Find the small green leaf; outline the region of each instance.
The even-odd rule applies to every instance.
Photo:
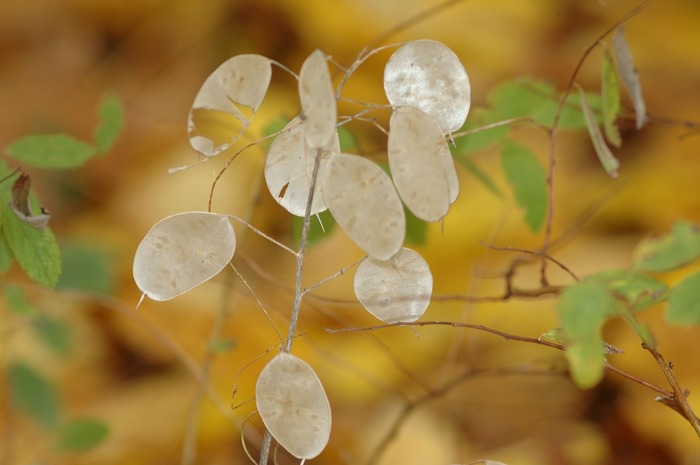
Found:
[[[85,452],[101,444],[107,437],[109,433],[109,428],[105,423],[99,420],[90,418],[79,418],[71,421],[61,428],[56,446],[56,449],[68,452]]]
[[[4,234],[0,228],[0,273],[4,273],[8,271],[14,260],[14,256],[8,244]]]
[[[11,312],[17,315],[30,315],[36,312],[36,310],[27,300],[23,289],[13,285],[7,284],[2,289],[4,293],[5,301]]]
[[[532,231],[536,232],[543,226],[547,211],[547,188],[545,171],[533,154],[526,148],[512,142],[507,142],[503,144],[501,157],[503,169],[514,192],[515,198],[519,206],[524,209],[525,221]]]
[[[665,315],[666,320],[672,324],[684,326],[696,325],[700,325],[700,271],[686,278],[679,284],[670,291],[668,310]]]
[[[404,206],[404,211],[406,219],[406,229],[405,242],[409,244],[418,245],[425,245],[427,241],[427,232],[428,226],[426,222],[418,218]]]
[[[453,154],[463,155],[485,149],[504,140],[508,134],[510,128],[507,126],[498,126],[493,128],[481,130],[455,139],[452,149]],[[498,114],[494,111],[480,108],[472,110],[468,120],[465,124],[458,132],[473,130],[480,128],[499,121]]]
[[[700,230],[691,223],[682,221],[674,224],[670,234],[657,238],[650,238],[642,241],[636,248],[633,255],[634,263],[639,270],[652,272],[669,271],[687,264],[700,257]]]
[[[89,244],[83,241],[61,244],[62,272],[56,287],[62,289],[68,289],[102,293],[109,293],[114,287],[111,259],[106,252],[96,245]]]
[[[338,129],[338,133],[339,141],[341,152],[353,152],[357,151],[359,147],[355,135],[345,126],[340,126]]]
[[[553,125],[561,97],[552,84],[547,82],[530,78],[505,83],[493,89],[488,98],[496,121],[520,117],[531,117],[538,123],[548,127]],[[558,128],[568,130],[579,130],[587,127],[576,95],[568,95],[559,117]],[[600,96],[587,95],[590,105],[596,110],[600,108]]]
[[[605,135],[609,143],[616,147],[620,147],[621,143],[620,135],[617,127],[615,123],[620,113],[621,109],[620,94],[618,80],[612,57],[607,49],[606,51],[602,66],[602,87],[601,92],[602,116],[603,114],[602,123]]]
[[[613,178],[617,178],[618,174],[619,162],[612,153],[608,147],[604,139],[592,110],[588,102],[585,94],[582,88],[578,85],[580,100],[590,138],[596,153],[605,171]]]
[[[28,136],[16,141],[6,148],[6,152],[15,159],[25,164],[39,168],[60,169],[76,168],[84,164],[95,152],[95,148],[91,145],[64,134],[55,134],[51,135],[40,135]]]
[[[559,311],[566,348],[566,356],[570,365],[572,377],[577,386],[581,388],[589,388],[594,386],[602,379],[605,361],[604,342],[602,338],[602,327],[608,318],[620,313],[619,303],[614,297],[604,283],[594,280],[585,280],[568,287],[561,295],[559,301]]]
[[[625,300],[629,309],[634,311],[638,311],[659,303],[667,299],[668,295],[668,287],[663,283],[655,279],[644,273],[634,270],[630,271],[626,270],[609,270],[595,274],[589,278],[604,282],[615,295]]]
[[[49,229],[39,230],[23,222],[15,216],[8,204],[1,204],[0,209],[2,220],[2,230],[7,240],[9,247],[22,268],[33,281],[48,287],[56,286],[61,270],[60,252],[55,237]]]
[[[308,246],[312,246],[317,244],[327,237],[334,228],[336,224],[335,220],[329,210],[327,210],[318,214],[310,217],[310,227],[308,237]],[[292,236],[294,244],[299,245],[301,241],[301,235],[303,223],[303,217],[292,216]],[[319,216],[322,223],[319,223]]]
[[[120,100],[117,96],[111,94],[104,97],[100,103],[98,109],[99,123],[95,130],[94,137],[95,144],[98,152],[102,154],[108,152],[115,142],[123,126],[124,120],[124,116],[123,107]]]
[[[32,321],[32,326],[42,342],[58,356],[65,356],[70,352],[71,346],[71,335],[68,327],[60,321],[47,315],[42,314]]]
[[[60,417],[58,400],[53,387],[46,379],[29,366],[20,362],[15,362],[10,365],[8,371],[13,403],[16,407],[30,415],[48,429],[52,429],[58,426],[59,418]]]

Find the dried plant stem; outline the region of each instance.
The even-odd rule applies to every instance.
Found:
[[[613,25],[606,30],[584,51],[579,60],[560,99],[549,133],[550,144],[549,145],[549,157],[547,177],[548,211],[546,219],[543,243],[541,250],[542,255],[540,271],[540,281],[543,286],[548,285],[547,269],[548,261],[546,257],[550,247],[552,233],[554,210],[554,175],[557,162],[556,152],[558,128],[564,106],[568,96],[572,91],[576,81],[578,74],[584,63],[590,54],[601,42],[604,38],[631,18],[637,15],[650,4],[651,0],[645,0],[632,10],[631,10]]]
[[[301,235],[299,251],[296,253],[297,261],[295,284],[294,297],[287,338],[281,349],[283,352],[290,352],[296,331],[301,304],[304,293],[303,288],[303,267],[310,226],[311,211],[320,165],[322,150],[318,149],[316,155],[310,185],[310,191],[307,200]],[[267,465],[269,457],[269,453],[272,437],[267,429],[265,432],[259,460],[259,465]]]

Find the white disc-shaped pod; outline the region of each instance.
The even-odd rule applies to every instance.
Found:
[[[174,298],[207,281],[219,273],[233,258],[236,245],[236,237],[229,219],[223,215],[205,212],[184,212],[167,217],[154,225],[141,242],[136,251],[133,263],[133,276],[138,287],[146,296],[154,300],[163,301]]]
[[[322,148],[326,146],[329,140],[336,131],[337,106],[332,82],[324,54],[318,48],[306,59],[302,66],[299,74],[298,89],[304,123],[304,129],[306,145],[314,149]]]
[[[374,316],[385,323],[406,322],[412,322],[421,317],[429,305],[432,293],[433,279],[429,266],[420,254],[413,250],[403,247],[394,257],[386,261],[381,261],[368,257],[363,260],[356,269],[353,281],[355,294],[362,305]]]
[[[470,82],[466,71],[459,59],[450,48],[439,42],[431,40],[418,40],[409,42],[397,49],[387,62],[384,73],[384,89],[390,103],[394,106],[410,106],[418,108],[432,117],[441,129],[443,134],[449,134],[461,128],[465,121],[470,108],[471,98]]]
[[[217,155],[231,146],[248,126],[266,94],[271,78],[271,61],[263,56],[252,54],[236,55],[220,65],[205,81],[196,96],[188,116],[188,134],[191,146],[199,153],[209,157]]]
[[[405,236],[406,221],[402,203],[390,178],[376,163],[356,155],[342,153],[330,158],[326,167],[322,184],[323,194],[329,209],[335,219],[358,246],[370,256],[378,260],[388,260],[398,252],[403,243]]]
[[[388,142],[388,157],[391,173],[398,192],[408,209],[421,219],[428,221],[439,221],[447,214],[449,207],[457,198],[459,191],[459,183],[449,147],[439,127],[429,115],[414,107],[398,107],[392,112]]]
[[[257,409],[267,429],[277,442],[291,454],[300,459],[310,459],[319,455],[328,443],[331,427],[331,410],[326,394],[318,377],[309,365],[295,356],[282,351],[270,361],[261,372],[256,384],[256,401]]]
[[[284,208],[292,214],[298,216],[304,216],[311,187],[315,158],[320,155],[320,163],[315,185],[313,202],[311,208],[310,215],[314,215],[328,209],[321,191],[321,179],[328,159],[333,155],[341,153],[338,135],[335,129],[326,145],[318,149],[309,147],[305,142],[304,134],[307,122],[296,118],[290,122],[274,140],[267,153],[264,175],[269,190],[274,199]]]

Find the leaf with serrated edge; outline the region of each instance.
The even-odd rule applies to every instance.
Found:
[[[469,112],[471,101],[471,90],[470,83],[466,70],[454,52],[442,43],[431,40],[418,40],[407,43],[396,50],[387,63],[384,72],[384,89],[389,102],[394,106],[409,106],[417,108],[431,116],[441,129],[443,134],[449,134],[461,128],[465,121]]]
[[[641,129],[647,121],[646,106],[642,93],[641,83],[639,77],[630,49],[624,35],[624,27],[620,26],[616,31],[613,37],[612,44],[614,53],[616,57],[618,70],[620,77],[632,101],[635,110],[636,120],[636,128]]]
[[[687,264],[700,257],[700,229],[692,223],[684,221],[679,221],[674,224],[671,232],[661,237],[654,237],[645,239],[638,244],[633,254],[634,262],[637,268],[643,271],[654,272],[669,271]]]
[[[304,133],[306,144],[313,149],[327,146],[331,137],[338,134],[335,128],[337,117],[336,102],[332,83],[324,54],[319,50],[315,50],[306,60],[302,66],[299,76],[298,89],[304,120]]]
[[[684,279],[670,291],[668,309],[665,315],[666,321],[672,324],[685,326],[700,325],[700,272],[697,272]]]
[[[596,153],[605,171],[613,178],[617,178],[618,174],[619,162],[609,149],[604,139],[591,108],[583,90],[579,85],[578,89],[582,108],[590,138]]]
[[[105,153],[112,147],[117,138],[122,128],[124,120],[123,108],[119,99],[114,95],[107,95],[100,103],[98,110],[99,116],[99,123],[95,130],[94,137],[95,142],[98,152]]]
[[[261,372],[256,384],[256,401],[258,412],[266,428],[279,444],[297,459],[311,459],[319,455],[328,443],[331,426],[331,412],[329,403],[322,385],[311,367],[305,362],[291,354],[282,352],[272,359]]]
[[[20,162],[37,168],[56,169],[70,169],[79,167],[95,154],[95,148],[91,145],[64,134],[49,134],[47,135],[34,135],[25,137],[10,144],[5,150],[10,156]]]
[[[410,211],[419,218],[428,221],[439,221],[447,214],[450,205],[458,195],[459,185],[456,179],[456,173],[449,148],[436,123],[426,114],[420,110],[410,107],[398,107],[391,116],[388,143],[388,157],[391,173],[398,193]]]
[[[311,184],[315,158],[319,152],[321,157],[310,215],[314,215],[327,209],[321,190],[321,180],[328,158],[333,155],[340,153],[340,146],[337,132],[333,134],[324,148],[314,149],[307,146],[304,140],[305,127],[309,122],[295,119],[286,126],[275,139],[268,151],[265,165],[264,176],[270,193],[276,201],[290,213],[297,216],[304,216]]]
[[[14,256],[22,268],[31,279],[47,287],[55,287],[61,272],[61,262],[60,251],[55,237],[49,228],[41,230],[27,224],[18,218],[8,205],[0,205],[1,210],[2,228],[7,242]]]
[[[196,96],[188,116],[188,134],[191,146],[202,155],[211,157],[217,155],[230,147],[250,124],[252,118],[257,111],[267,91],[271,77],[271,63],[269,59],[259,55],[245,54],[232,57],[217,68],[205,81]]]
[[[161,301],[172,299],[207,281],[219,273],[233,258],[236,242],[234,231],[227,216],[205,212],[186,212],[169,216],[152,227],[137,248],[133,263],[133,275],[139,289],[148,297],[154,300]]]
[[[604,344],[602,337],[602,327],[608,318],[619,313],[619,303],[610,292],[605,283],[592,280],[584,280],[570,286],[561,294],[558,305],[564,340],[566,345],[566,356],[571,368],[572,380],[581,388],[589,388],[594,386],[602,379],[605,361]]]
[[[432,274],[427,263],[419,253],[407,248],[403,248],[393,257],[387,261],[380,261],[367,257],[359,265],[356,270],[353,281],[355,294],[362,305],[374,316],[385,323],[410,322],[417,320],[424,313],[428,306],[432,292],[433,280]]]
[[[403,206],[391,180],[377,164],[359,156],[348,154],[338,154],[329,160],[323,178],[322,190],[327,204],[337,222],[357,245],[369,255],[378,260],[388,260],[399,251],[404,240],[406,223]]]
[[[501,161],[508,180],[513,190],[515,198],[519,206],[524,209],[525,221],[532,231],[537,231],[543,226],[547,211],[547,194],[546,175],[543,168],[535,157],[527,148],[506,140],[502,145]]]

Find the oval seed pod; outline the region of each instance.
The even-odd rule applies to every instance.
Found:
[[[270,147],[267,154],[264,174],[268,189],[273,197],[281,206],[294,215],[304,217],[310,189],[316,154],[320,151],[321,160],[315,186],[313,201],[310,214],[314,215],[328,209],[321,191],[321,181],[324,170],[329,157],[340,153],[340,145],[337,130],[331,137],[326,145],[319,149],[313,149],[307,146],[304,141],[304,126],[308,123],[297,118],[288,124],[284,130],[279,134]]]
[[[299,75],[298,89],[302,111],[305,122],[304,128],[306,145],[312,148],[320,148],[326,146],[331,137],[336,130],[337,110],[333,86],[324,53],[317,49],[308,57],[302,66]]]
[[[419,218],[428,221],[439,221],[447,214],[450,204],[457,198],[459,186],[453,161],[448,145],[439,128],[432,118],[420,110],[412,107],[399,107],[392,112],[388,142],[388,157],[391,173],[398,192],[408,209]]]
[[[291,454],[300,459],[310,459],[319,455],[325,447],[329,439],[331,426],[331,412],[329,403],[324,390],[317,376],[310,366],[300,359],[288,353],[282,352],[272,359],[261,372],[256,384],[256,402],[258,411],[267,429],[277,442]]]
[[[250,123],[252,118],[259,107],[267,91],[271,77],[271,63],[269,59],[260,55],[246,54],[232,57],[217,68],[205,81],[196,96],[188,116],[188,134],[191,146],[199,153],[205,156],[214,156],[229,148],[240,136]]]
[[[325,200],[333,216],[354,242],[370,256],[379,260],[387,260],[398,252],[404,240],[406,223],[403,207],[391,180],[377,164],[357,155],[340,154],[330,158],[325,170],[322,187]]]
[[[441,129],[443,134],[451,133],[462,127],[469,112],[471,99],[470,92],[470,83],[466,70],[454,52],[443,44],[432,40],[418,40],[407,43],[395,51],[387,63],[384,73],[384,89],[390,103],[394,106],[412,106],[420,109],[432,117]]]
[[[172,299],[207,281],[219,273],[233,258],[236,242],[234,231],[227,217],[222,215],[205,212],[186,212],[170,216],[162,220],[152,227],[138,246],[133,263],[133,275],[139,289],[148,297],[154,300],[161,301]]]
[[[433,279],[429,266],[419,253],[407,248],[403,248],[393,258],[387,261],[379,261],[369,257],[364,259],[357,268],[353,281],[355,294],[362,305],[374,316],[385,323],[406,322],[413,322],[423,315],[429,304],[432,291]]]

